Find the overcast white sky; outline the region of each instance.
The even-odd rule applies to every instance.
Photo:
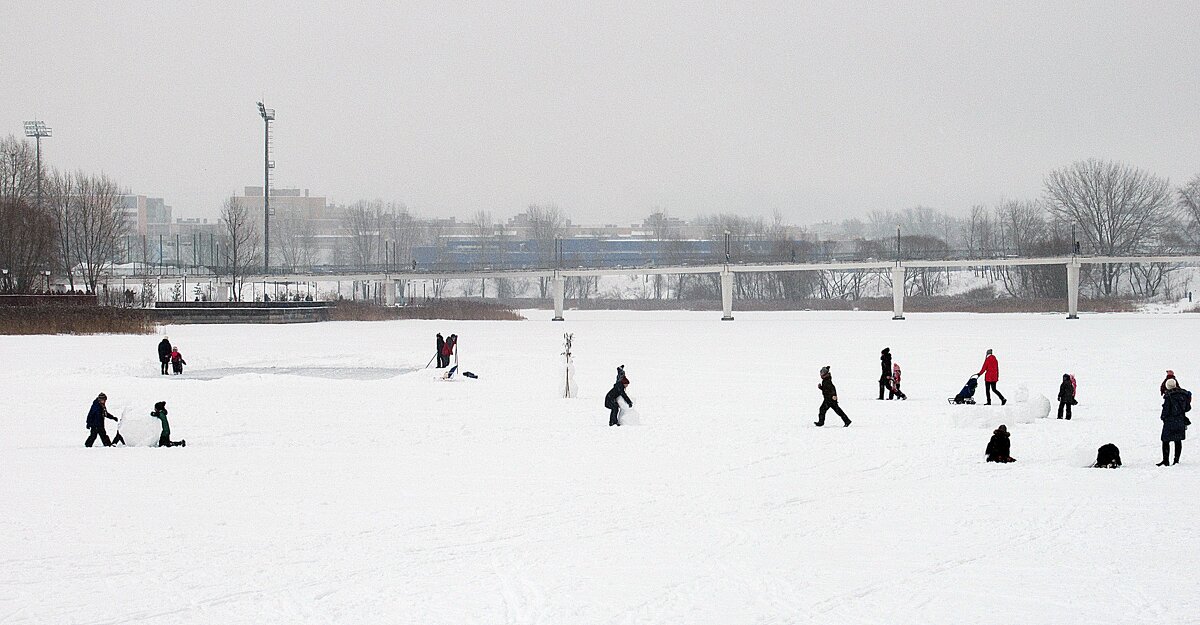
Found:
[[[971,204],[1037,196],[1046,171],[1086,157],[1120,159],[1181,183],[1200,169],[1200,2],[1044,2],[867,3],[429,2],[107,2],[7,0],[0,23],[0,133],[20,133],[23,119],[42,118],[55,130],[43,152],[50,165],[109,173],[137,193],[165,197],[179,215],[215,214],[222,198],[246,185],[262,184],[262,124],[254,103],[261,98],[278,112],[275,134],[276,186],[301,186],[340,202],[375,197],[402,201],[419,214],[467,216],[479,208],[510,216],[533,202],[556,202],[578,222],[624,222],[639,219],[657,205],[681,216],[722,211],[768,216],[776,209],[797,223],[919,205],[964,212]]]

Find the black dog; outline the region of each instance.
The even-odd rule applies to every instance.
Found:
[[[1122,466],[1122,464],[1117,446],[1111,443],[1101,446],[1098,450],[1096,463],[1092,467],[1099,468],[1116,468]]]

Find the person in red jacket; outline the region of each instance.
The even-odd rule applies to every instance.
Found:
[[[998,370],[998,362],[994,354],[992,349],[988,349],[985,360],[981,369],[977,375],[982,375],[984,378],[987,400],[986,405],[991,405],[991,395],[994,391],[1001,401],[1001,405],[1006,404],[1006,400],[996,387],[999,375]]]

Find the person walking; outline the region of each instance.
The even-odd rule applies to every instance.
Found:
[[[158,354],[161,365],[161,375],[169,375],[168,369],[170,362],[172,347],[168,337],[164,336],[162,340],[158,345]]]
[[[161,401],[154,405],[154,411],[149,415],[162,422],[162,433],[158,437],[158,447],[187,447],[187,441],[175,441],[171,440],[171,425],[167,420],[167,402]]]
[[[178,346],[173,346],[170,359],[173,373],[176,374],[183,374],[183,366],[187,364],[178,350]]]
[[[993,391],[1001,401],[1001,405],[1006,405],[1006,399],[996,387],[999,375],[998,370],[998,361],[994,355],[992,349],[987,349],[985,360],[981,369],[977,375],[983,375],[985,384],[985,388],[987,399],[986,405],[991,405],[991,396]]]
[[[1072,406],[1076,404],[1075,397],[1075,386],[1072,381],[1070,374],[1063,374],[1062,380],[1058,394],[1058,399],[1059,403],[1057,413],[1057,419],[1064,419],[1064,408],[1065,410],[1065,420],[1071,420],[1072,416]]]
[[[893,363],[892,367],[891,390],[893,396],[903,400],[907,399],[906,394],[902,392],[900,387],[901,379],[901,369],[899,363]]]
[[[881,352],[881,376],[879,380],[879,400],[884,400],[885,390],[889,392],[888,399],[894,399],[895,395],[891,387],[891,377],[893,372],[892,365],[892,356],[890,353],[890,348],[884,348]]]
[[[1186,437],[1186,428],[1191,423],[1186,414],[1191,409],[1191,393],[1179,387],[1178,382],[1174,378],[1164,381],[1166,390],[1160,418],[1163,423],[1161,437],[1163,460],[1156,466],[1170,466],[1168,455],[1170,443],[1174,442],[1175,446],[1174,457],[1174,464],[1178,464],[1180,459],[1182,444]]]
[[[98,436],[104,446],[111,446],[112,442],[109,438],[105,430],[105,419],[116,421],[118,419],[107,412],[106,405],[107,397],[105,393],[100,393],[93,402],[86,419],[86,427],[91,432],[85,443],[85,447],[92,447]]]
[[[1007,430],[1006,426],[1002,424],[994,431],[985,451],[987,458],[987,462],[1010,463],[1016,460],[1010,456],[1011,445],[1010,434]]]
[[[833,383],[829,366],[823,366],[820,371],[821,382],[818,385],[818,389],[822,392],[823,400],[819,410],[818,419],[815,423],[816,426],[823,427],[825,420],[825,416],[828,410],[832,410],[841,417],[844,423],[844,427],[848,427],[851,423],[851,421],[840,407],[838,403],[836,387]]]
[[[627,377],[622,376],[620,380],[616,382],[612,388],[605,396],[605,407],[610,410],[609,426],[620,426],[621,424],[618,419],[620,407],[617,400],[622,397],[631,409],[633,405],[632,401],[626,393],[625,388],[631,383]]]

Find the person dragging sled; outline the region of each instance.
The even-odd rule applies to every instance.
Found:
[[[1166,392],[1160,418],[1163,423],[1161,437],[1163,460],[1156,466],[1170,466],[1168,459],[1169,446],[1172,441],[1175,445],[1174,464],[1178,464],[1180,459],[1182,442],[1186,437],[1186,428],[1191,423],[1186,414],[1191,409],[1191,393],[1179,387],[1177,381],[1173,378],[1165,381]]]
[[[182,440],[178,441],[170,441],[170,427],[167,417],[168,413],[165,401],[160,401],[155,404],[154,409],[150,414],[161,421],[162,429],[158,445],[160,447],[186,446],[186,441]]]
[[[1001,401],[1001,405],[1005,405],[1007,401],[996,387],[998,380],[998,361],[994,355],[992,349],[987,349],[985,360],[981,369],[977,375],[983,375],[985,384],[985,389],[987,400],[986,405],[991,405],[991,396],[993,391]]]
[[[884,348],[881,352],[881,376],[879,380],[879,400],[884,400],[885,389],[889,394],[888,399],[894,399],[895,395],[891,383],[893,370],[892,367],[892,356],[890,353],[890,348]]]
[[[987,462],[1010,463],[1016,460],[1010,456],[1010,435],[1005,425],[1000,425],[994,432],[989,442],[985,451],[987,458]]]
[[[1058,394],[1058,399],[1059,403],[1057,411],[1057,419],[1064,419],[1064,408],[1065,410],[1065,420],[1071,420],[1072,416],[1072,406],[1076,404],[1075,396],[1076,388],[1073,380],[1070,374],[1063,374],[1063,377]]]
[[[819,409],[818,420],[814,424],[820,428],[824,425],[826,412],[831,409],[842,418],[845,428],[850,425],[851,421],[838,404],[837,392],[832,379],[829,366],[825,366],[820,369],[821,382],[818,385],[818,389],[822,392],[823,400]]]
[[[621,424],[618,419],[619,409],[618,398],[623,398],[628,405],[632,408],[633,404],[631,400],[625,392],[625,387],[629,385],[631,381],[623,375],[612,387],[605,397],[605,407],[610,410],[610,415],[609,426],[620,426]]]
[[[104,446],[112,446],[112,442],[106,433],[104,420],[107,419],[117,421],[117,418],[108,413],[106,406],[107,397],[105,393],[100,393],[93,402],[86,419],[86,427],[91,432],[85,443],[85,447],[92,447],[98,436]]]
[[[170,362],[172,347],[168,337],[164,337],[158,345],[158,354],[161,366],[161,375],[169,375],[168,368]]]

